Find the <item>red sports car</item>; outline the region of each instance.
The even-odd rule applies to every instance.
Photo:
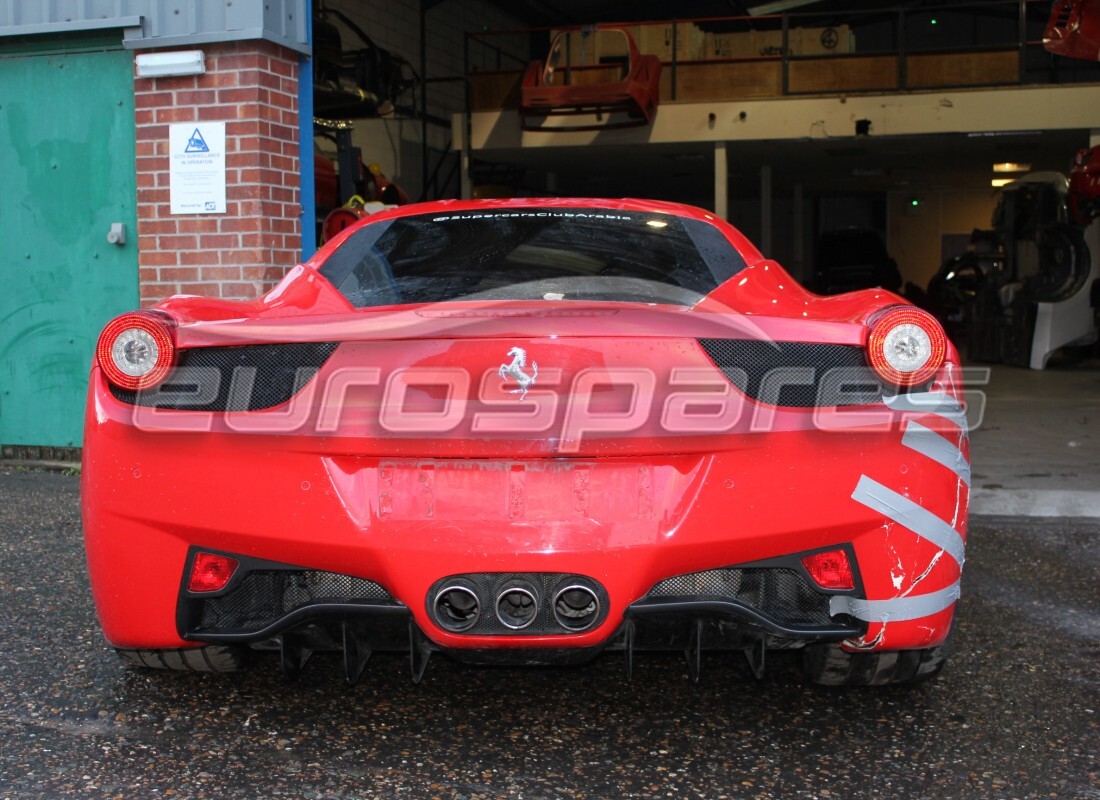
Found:
[[[435,651],[474,663],[573,663],[619,650],[629,670],[636,652],[683,649],[696,676],[702,650],[741,651],[759,675],[768,649],[802,649],[807,676],[817,683],[858,685],[917,681],[935,676],[944,663],[963,565],[969,485],[968,447],[958,356],[934,318],[881,289],[822,298],[808,292],[725,221],[695,207],[634,200],[522,199],[411,205],[372,216],[345,231],[267,294],[249,303],[180,296],[109,322],[99,340],[90,380],[83,471],[84,529],[93,590],[106,639],[130,661],[147,667],[215,671],[238,668],[252,650],[279,650],[285,671],[293,676],[314,651],[341,651],[349,681],[356,681],[371,651],[407,650],[417,680]]]

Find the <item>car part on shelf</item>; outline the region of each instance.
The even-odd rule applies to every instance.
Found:
[[[639,126],[653,123],[659,101],[661,62],[656,55],[642,55],[629,32],[618,27],[598,27],[594,29],[574,28],[561,31],[554,36],[546,60],[531,62],[523,75],[519,113],[525,130],[547,129],[580,131]],[[574,117],[579,121],[557,124],[549,121],[559,117]],[[572,46],[574,38],[583,42],[579,48]]]
[[[1100,0],[1054,0],[1043,38],[1043,43],[1046,50],[1054,54],[1072,58],[1094,61],[1100,60]]]

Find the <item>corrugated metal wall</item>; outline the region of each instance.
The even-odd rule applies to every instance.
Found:
[[[115,28],[124,28],[124,43],[129,48],[172,46],[249,39],[266,39],[303,52],[308,52],[307,31],[308,0],[186,0],[0,0],[0,37],[58,32]]]

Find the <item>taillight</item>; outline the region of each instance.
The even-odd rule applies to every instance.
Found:
[[[823,588],[837,590],[849,590],[855,588],[853,574],[846,551],[840,549],[804,556],[802,563],[813,580]]]
[[[201,552],[196,555],[194,559],[188,584],[188,591],[193,592],[211,592],[220,590],[228,584],[239,564],[237,560],[230,557]]]
[[[947,342],[943,329],[933,316],[915,307],[899,306],[887,310],[872,320],[867,347],[871,367],[886,382],[899,387],[915,386],[926,382],[934,376],[943,364],[946,356]]]
[[[158,384],[166,377],[174,362],[175,350],[172,330],[168,321],[164,316],[151,312],[133,312],[121,316],[109,322],[99,337],[96,349],[96,360],[109,382],[123,389],[134,390],[146,389]]]

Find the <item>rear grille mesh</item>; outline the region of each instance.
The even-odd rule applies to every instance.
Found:
[[[754,400],[779,406],[804,408],[861,405],[881,402],[882,387],[867,362],[864,349],[859,346],[820,343],[790,342],[705,338],[697,341],[732,384]]]
[[[373,581],[336,573],[304,570],[256,570],[247,574],[236,587],[224,595],[202,600],[202,610],[199,619],[199,629],[207,631],[258,631],[277,621],[289,613],[306,606],[322,604],[390,601],[392,597],[383,587]]]
[[[831,623],[829,611],[829,596],[812,589],[802,574],[794,570],[778,568],[727,568],[682,575],[660,582],[647,593],[647,599],[728,600],[753,609],[778,622],[788,625],[827,625]]]
[[[134,405],[192,411],[247,411],[268,409],[285,403],[307,384],[337,348],[338,342],[297,343],[191,348],[180,351],[177,365],[162,384],[145,391],[124,390],[113,385],[109,388],[117,400]]]

